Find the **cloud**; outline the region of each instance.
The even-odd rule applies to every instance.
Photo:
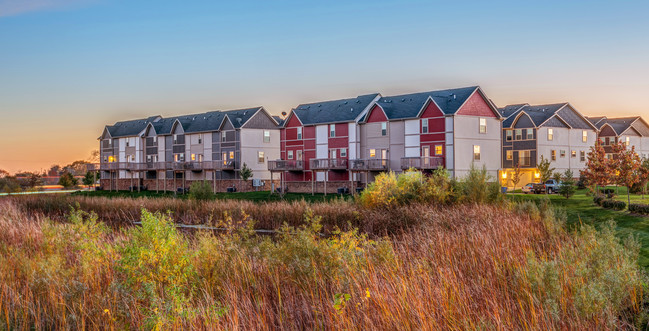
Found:
[[[0,17],[13,16],[31,12],[49,10],[58,10],[87,4],[96,1],[90,0],[0,0]]]

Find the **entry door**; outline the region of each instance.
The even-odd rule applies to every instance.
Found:
[[[383,166],[386,166],[388,161],[386,160],[388,159],[387,152],[389,152],[385,149],[382,149],[381,152],[381,157],[382,161],[381,161]]]
[[[428,166],[430,163],[430,147],[428,146],[423,146],[422,149],[423,165]]]

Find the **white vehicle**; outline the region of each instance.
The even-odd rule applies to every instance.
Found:
[[[529,183],[527,184],[521,188],[522,193],[527,194],[532,193],[533,191],[533,187],[534,183]]]

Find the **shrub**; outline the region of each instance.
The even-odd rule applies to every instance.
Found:
[[[460,200],[464,202],[473,203],[495,203],[502,202],[504,198],[501,192],[500,186],[488,173],[485,166],[480,169],[478,169],[472,164],[468,174],[460,180],[459,187],[461,191]]]
[[[189,198],[193,200],[211,200],[214,196],[210,182],[206,181],[198,181],[192,183],[190,187],[189,194]]]
[[[649,205],[647,204],[629,204],[628,209],[631,213],[632,212],[640,214],[645,214],[645,215],[649,214]]]
[[[576,189],[574,185],[575,185],[574,179],[573,178],[573,174],[571,170],[567,169],[561,177],[560,175],[561,183],[559,189],[559,193],[567,199],[568,199],[573,195],[575,194]]]
[[[605,200],[605,196],[600,194],[596,194],[593,199],[593,201],[596,205],[600,205],[601,206],[603,201]]]
[[[601,202],[601,206],[604,208],[618,210],[622,210],[626,207],[626,203],[622,201],[620,201],[609,199],[605,199]]]
[[[613,189],[607,188],[603,188],[599,190],[600,192],[601,193],[605,195],[614,194],[615,194],[615,190]]]
[[[77,177],[76,179],[71,172],[64,172],[60,177],[58,183],[58,185],[60,185],[67,189],[76,187],[78,183]]]

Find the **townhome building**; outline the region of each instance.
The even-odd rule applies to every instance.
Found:
[[[358,125],[359,119],[367,112],[370,104],[378,99],[380,95],[376,93],[350,98],[297,105],[283,121],[280,146],[281,152],[279,159],[269,162],[269,171],[278,174],[282,182],[282,187],[293,191],[312,192],[321,190],[330,192],[342,187],[353,190],[354,182],[359,180],[359,174],[353,171],[355,162],[360,156],[360,137]]]
[[[607,154],[607,157],[613,157],[611,145],[621,142],[627,145],[627,149],[633,147],[635,151],[640,157],[645,158],[649,157],[649,126],[646,121],[639,116],[628,117],[608,118],[605,116],[599,116],[597,117],[588,117],[588,120],[600,130],[598,136]]]
[[[524,104],[510,105],[499,109],[504,117],[502,135],[502,161],[503,167],[500,178],[502,186],[513,186],[511,179],[516,167],[520,168],[522,177],[518,185],[524,185],[531,182],[537,182],[540,176],[537,167],[542,157],[549,160],[556,171],[563,172],[569,168],[575,177],[579,177],[579,171],[584,169],[586,164],[586,155],[597,139],[597,128],[585,117],[568,103],[556,103],[558,104],[534,105]]]
[[[159,116],[139,120],[118,122],[105,128],[100,138],[101,158],[99,166],[102,186],[106,189],[140,189],[144,187],[150,190],[176,190],[188,188],[192,181],[203,180],[211,181],[215,191],[235,187],[240,181],[239,173],[243,164],[252,170],[252,179],[267,180],[266,186],[270,185],[270,173],[267,168],[267,160],[279,158],[279,131],[278,122],[262,107],[225,111],[217,111],[166,118]]]
[[[459,88],[383,97],[372,104],[370,111],[362,118],[360,127],[361,139],[360,158],[374,165],[370,170],[367,180],[371,181],[377,172],[389,170],[398,172],[411,168],[428,171],[443,167],[456,177],[461,177],[467,174],[472,166],[479,168],[485,167],[491,176],[496,177],[501,166],[501,115],[479,86]]]

